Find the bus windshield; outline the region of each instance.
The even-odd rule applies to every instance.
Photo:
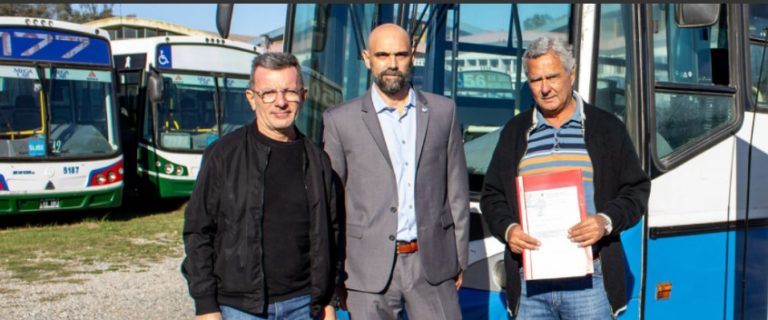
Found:
[[[222,136],[254,120],[255,114],[246,99],[245,95],[245,91],[248,87],[248,79],[240,78],[218,78],[219,83],[220,95],[223,108],[222,113]]]
[[[45,68],[46,78],[51,79],[49,87],[50,115],[50,132],[48,145],[50,149],[50,155],[56,157],[76,157],[111,154],[116,152],[118,148],[114,114],[112,103],[112,72],[106,71],[85,69],[57,68]]]
[[[80,158],[90,156],[114,154],[118,148],[113,119],[112,98],[112,80],[110,71],[80,69],[50,68],[44,69],[47,87],[48,92],[44,96],[38,69],[18,66],[0,66],[0,136],[0,158],[51,157],[64,158],[69,157]],[[50,102],[50,108],[45,107],[46,96]],[[45,122],[50,109],[50,123]]]
[[[201,151],[218,138],[219,133],[216,118],[216,110],[214,106],[214,99],[216,92],[216,83],[213,77],[208,76],[174,73],[162,73],[166,83],[164,100],[156,105],[157,117],[155,124],[157,128],[158,140],[161,147],[172,150],[186,151]]]
[[[42,92],[37,69],[28,67],[14,66],[0,66],[0,158],[10,158],[44,156],[45,152],[44,120],[41,100]]]

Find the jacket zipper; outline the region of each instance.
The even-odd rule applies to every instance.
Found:
[[[260,204],[259,208],[261,212],[259,225],[261,228],[259,243],[260,251],[259,249],[260,272],[260,276],[261,280],[262,290],[265,293],[264,298],[265,302],[267,298],[266,293],[266,281],[264,271],[264,241],[263,237],[264,229],[263,231],[264,211],[264,191],[266,175],[266,170],[269,164],[269,161],[271,150],[270,146],[266,146],[266,158],[265,162],[264,169],[261,175],[261,183],[262,189],[260,193]]]

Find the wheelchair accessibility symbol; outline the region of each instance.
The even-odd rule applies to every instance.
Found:
[[[170,61],[165,54],[164,50],[160,49],[162,50],[159,50],[158,63],[163,66],[167,66],[170,62]]]

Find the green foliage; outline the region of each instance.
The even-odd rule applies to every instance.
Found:
[[[97,4],[93,3],[87,4],[78,4],[79,9],[74,9],[72,4],[65,3],[31,4],[22,4],[0,4],[0,16],[34,17],[41,18],[53,19],[77,23],[81,23],[104,18],[112,17],[113,13],[112,9],[115,4]]]

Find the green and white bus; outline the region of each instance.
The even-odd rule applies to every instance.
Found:
[[[108,33],[102,30],[56,20],[18,17],[0,17],[0,41],[2,48],[0,55],[0,214],[15,214],[42,211],[117,207],[121,205],[123,182],[123,161],[118,133],[114,91],[114,76]]]
[[[122,137],[125,146],[126,184],[129,188],[142,194],[164,198],[189,196],[192,192],[204,149],[221,136],[253,120],[255,116],[245,98],[244,91],[248,88],[249,74],[252,61],[258,53],[255,46],[246,43],[210,37],[170,36],[112,41],[116,69],[120,79],[119,101]]]

